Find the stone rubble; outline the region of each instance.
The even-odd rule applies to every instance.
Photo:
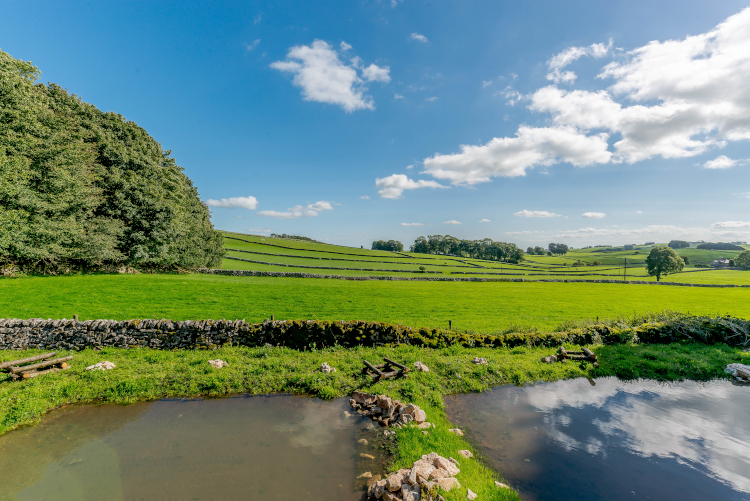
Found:
[[[464,436],[464,433],[459,429],[449,429],[448,431],[455,434],[459,436]]]
[[[725,372],[730,374],[735,377],[736,380],[742,382],[750,382],[750,366],[738,363],[734,363],[726,366]]]
[[[336,369],[327,364],[327,362],[325,362],[321,365],[320,369],[323,373],[327,375],[333,372],[336,372]]]
[[[453,462],[433,452],[422,456],[410,469],[401,469],[394,473],[389,474],[386,478],[374,482],[369,486],[368,493],[369,498],[388,501],[439,501],[442,497],[438,494],[439,490],[447,491],[461,487],[459,482],[455,477],[460,471]]]
[[[467,489],[467,499],[469,500],[473,500],[477,498],[478,497],[477,494],[472,491],[470,490],[472,489]]]
[[[215,359],[217,360],[209,360],[208,363],[213,367],[217,369],[221,369],[223,367],[228,366],[228,363],[220,359]]]
[[[420,361],[418,361],[414,363],[414,365],[418,371],[425,372],[429,372],[430,370],[427,366]]]
[[[459,450],[458,453],[459,454],[465,458],[472,458],[473,456],[473,455],[470,451],[466,450]]]
[[[115,368],[117,366],[113,363],[108,361],[103,361],[96,364],[86,367],[87,372],[88,371],[93,370],[110,370]]]
[[[376,421],[382,426],[387,427],[393,426],[398,427],[411,424],[420,425],[426,422],[426,413],[418,406],[414,404],[405,404],[384,395],[374,395],[358,391],[354,391],[349,402],[352,408],[359,413]]]
[[[474,364],[479,365],[487,365],[488,363],[486,359],[484,358],[479,357],[475,357],[472,361]]]

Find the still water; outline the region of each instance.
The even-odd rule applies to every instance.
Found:
[[[350,410],[346,399],[325,402],[309,398],[283,395],[279,396],[250,396],[208,400],[166,400],[128,405],[74,406],[51,413],[40,425],[15,431],[0,437],[0,499],[33,500],[222,500],[245,499],[312,501],[362,500],[365,479],[355,480],[364,470],[382,474],[381,461],[359,457],[360,452],[378,457],[375,449],[382,436],[372,422],[355,415],[348,418],[344,411]],[[357,443],[363,437],[369,445]]]
[[[646,381],[623,382],[614,378],[596,379],[594,387],[586,378],[526,387],[501,387],[485,393],[453,396],[446,399],[449,418],[467,432],[467,436],[483,453],[488,462],[501,473],[526,501],[567,500],[633,500],[648,499],[664,501],[750,500],[750,386],[720,380],[702,384],[691,382],[664,384]]]

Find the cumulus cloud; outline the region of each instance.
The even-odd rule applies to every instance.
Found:
[[[514,215],[519,217],[536,218],[547,218],[560,217],[562,215],[546,211],[535,211],[523,210],[518,212],[514,213]]]
[[[425,36],[415,32],[413,33],[412,33],[410,37],[412,40],[416,40],[420,42],[425,43],[429,42],[429,40]]]
[[[587,212],[582,214],[582,217],[589,218],[603,218],[607,215],[606,214],[601,212]]]
[[[714,228],[750,228],[750,221],[746,222],[744,221],[726,221],[722,222],[718,222],[711,225]]]
[[[433,96],[425,99],[425,100],[429,102],[433,102],[439,99],[438,97],[434,96]]]
[[[230,208],[232,209],[237,208],[242,208],[250,210],[255,210],[258,203],[256,198],[252,196],[242,197],[223,198],[219,200],[207,199],[206,204],[213,207]]]
[[[458,225],[463,224],[459,221],[455,220],[447,220],[449,221],[444,221],[443,224],[456,225]]]
[[[315,40],[310,46],[302,45],[293,47],[288,51],[286,60],[272,63],[271,67],[280,71],[294,74],[293,84],[301,89],[305,100],[340,105],[347,113],[360,109],[375,109],[374,103],[371,97],[364,93],[368,90],[364,83],[375,81],[386,83],[390,81],[389,68],[372,64],[361,70],[361,77],[357,71],[360,67],[361,60],[356,57],[351,60],[351,65],[344,64],[332,46],[321,40]],[[351,46],[342,41],[341,47],[343,51],[349,50]]]
[[[493,82],[491,81],[482,81],[482,87],[485,88],[491,85],[492,85]]]
[[[548,62],[549,73],[546,76],[547,80],[553,81],[555,83],[572,83],[578,77],[575,73],[571,71],[562,72],[561,70],[581,57],[588,56],[598,58],[606,56],[612,48],[614,41],[610,38],[608,46],[601,43],[592,45],[588,47],[569,47],[562,52],[552,57]]]
[[[255,49],[258,45],[260,43],[260,39],[257,39],[253,41],[253,42],[245,44],[246,48],[247,51],[251,51]]]
[[[402,226],[410,227],[417,226],[423,226],[423,224],[421,223],[401,223]]]
[[[394,99],[398,100],[399,99],[404,99],[404,96],[397,93],[395,94],[394,95]]]
[[[565,161],[577,166],[582,166],[609,162],[611,154],[607,149],[607,134],[601,134],[588,136],[571,127],[541,128],[521,126],[515,137],[495,138],[483,145],[461,145],[461,152],[447,155],[437,154],[424,160],[425,172],[437,178],[450,180],[454,184],[472,184],[490,181],[491,177],[502,176],[509,177],[524,176],[527,169],[538,165],[549,166],[560,161]]]
[[[360,198],[360,199],[364,200],[368,200],[371,198],[367,195],[365,195],[358,198]]]
[[[710,160],[704,163],[703,166],[708,169],[725,169],[733,167],[740,161],[732,159],[724,155],[720,155],[720,156],[712,160]]]
[[[333,206],[328,201],[319,201],[306,206],[298,205],[294,207],[290,208],[283,212],[270,210],[264,211],[259,211],[257,214],[261,216],[282,219],[294,219],[304,217],[314,217],[319,215],[319,213],[325,210],[333,210]]]
[[[380,178],[376,179],[376,188],[380,188],[379,193],[380,198],[397,199],[401,197],[404,190],[411,190],[421,188],[449,188],[435,181],[421,180],[413,180],[402,174],[394,174],[385,178]]]
[[[463,145],[459,153],[434,155],[424,160],[425,172],[439,179],[448,179],[454,184],[486,182],[495,177],[525,175],[528,169],[563,162],[581,166],[618,162],[633,163],[659,156],[666,159],[692,157],[735,141],[750,139],[750,48],[750,7],[727,19],[709,32],[677,40],[655,41],[626,53],[618,60],[605,65],[597,77],[611,85],[605,90],[565,90],[552,85],[540,89],[528,96],[530,110],[549,114],[549,124],[544,127],[520,126],[514,137],[494,138],[484,145]],[[562,71],[566,66],[583,55],[601,57],[611,52],[611,45],[596,44],[585,48],[577,47],[564,51],[550,59],[551,81],[572,82],[575,75]],[[618,138],[611,147],[607,144],[610,137]],[[514,102],[519,97],[514,94],[507,97]]]
[[[487,223],[492,222],[488,219],[482,219],[478,221],[481,223]]]

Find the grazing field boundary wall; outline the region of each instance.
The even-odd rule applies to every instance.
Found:
[[[277,257],[285,257],[301,259],[326,260],[337,261],[388,264],[398,264],[421,265],[452,267],[456,268],[458,267],[473,268],[477,266],[469,265],[435,264],[427,262],[416,262],[404,263],[389,261],[366,260],[362,259],[337,258],[325,257],[304,256],[296,255],[267,253],[263,252],[229,248],[228,247],[224,249],[228,251],[272,256]],[[304,251],[307,252],[320,252],[318,251]]]
[[[750,288],[750,285],[728,284],[698,284],[674,282],[663,282],[628,280],[629,281],[614,280],[568,279],[540,279],[506,278],[464,277],[408,277],[386,276],[353,276],[329,275],[295,272],[287,272],[240,270],[199,269],[198,273],[233,276],[280,277],[334,279],[360,281],[376,280],[387,281],[431,281],[464,282],[540,282],[563,283],[602,283],[636,285],[652,285],[721,288]]]
[[[277,266],[301,268],[318,269],[343,270],[350,271],[361,271],[384,272],[415,273],[424,273],[441,274],[444,272],[438,271],[404,270],[383,269],[365,268],[333,267],[329,266],[307,265],[281,263],[277,263],[246,259],[229,256],[224,256],[224,259],[236,260],[258,264]]]
[[[248,323],[243,320],[213,320],[181,321],[146,319],[125,320],[11,319],[0,319],[0,350],[42,349],[75,350],[106,347],[129,348],[145,347],[157,349],[214,349],[225,346],[282,346],[301,350],[339,345],[344,347],[393,345],[402,344],[439,348],[455,345],[478,347],[559,346],[566,343],[576,345],[636,343],[669,343],[677,341],[712,343],[718,342],[746,346],[750,338],[750,321],[729,317],[710,318],[685,316],[676,319],[621,327],[599,324],[553,333],[511,333],[494,335],[473,333],[461,333],[440,329],[417,328],[380,322],[303,320],[265,321],[261,323]]]
[[[253,244],[270,246],[271,247],[275,247],[292,250],[300,251],[319,252],[323,252],[331,254],[353,256],[362,257],[366,254],[361,254],[349,253],[327,250],[310,249],[306,249],[297,247],[292,247],[280,245],[274,243],[260,242],[248,240],[236,237],[229,236],[224,233],[223,238],[231,239]],[[410,259],[414,259],[414,257],[408,255],[404,255],[404,257]]]

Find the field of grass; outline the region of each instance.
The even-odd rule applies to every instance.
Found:
[[[428,271],[443,275],[488,277],[513,277],[533,280],[551,279],[619,280],[623,277],[625,258],[628,264],[627,280],[656,281],[645,272],[645,260],[651,247],[639,246],[632,250],[611,251],[606,248],[574,249],[564,256],[527,255],[525,261],[517,264],[449,256],[420,254],[405,252],[395,253],[338,246],[327,244],[238,234],[225,232],[225,248],[229,250],[220,268],[227,269],[288,272],[293,271],[329,275],[356,276],[372,276],[376,275],[414,277],[421,265]],[[690,257],[690,265],[685,267],[685,273],[666,276],[664,280],[686,283],[750,285],[750,272],[731,270],[710,270],[695,268],[694,264],[706,264],[721,257],[733,257],[740,251],[715,251],[691,248],[678,250],[680,254]],[[261,262],[257,263],[242,262],[231,257]],[[356,268],[360,270],[332,270],[336,268]],[[585,262],[587,266],[572,266],[577,262]],[[601,265],[593,266],[594,261],[600,261]]]
[[[488,332],[506,331],[512,328],[549,330],[566,321],[600,317],[604,319],[637,313],[670,310],[710,315],[729,314],[750,318],[750,290],[737,288],[721,289],[641,285],[573,283],[439,282],[389,282],[377,281],[357,282],[341,280],[203,275],[144,275],[82,275],[0,279],[0,317],[37,318],[70,318],[77,313],[81,319],[169,318],[176,320],[213,318],[240,319],[257,322],[274,314],[277,319],[306,319],[383,321],[419,327],[446,327],[450,319],[455,329]]]

